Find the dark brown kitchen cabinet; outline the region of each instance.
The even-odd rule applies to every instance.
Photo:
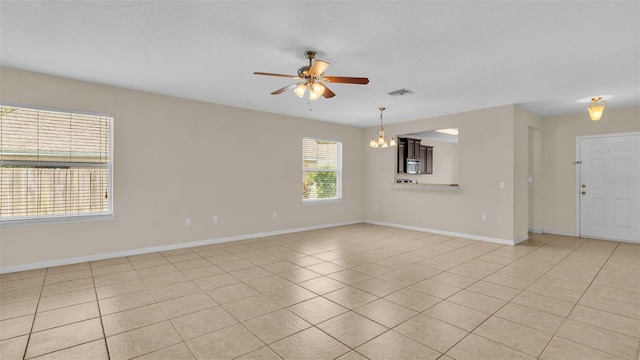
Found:
[[[422,174],[433,174],[433,146],[426,146],[422,145],[420,148],[420,159],[421,163],[420,172]]]
[[[397,173],[406,173],[406,159],[405,155],[406,143],[401,140],[403,139],[398,139],[397,146]]]

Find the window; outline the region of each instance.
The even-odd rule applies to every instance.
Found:
[[[2,105],[0,109],[0,223],[12,223],[24,221],[78,218],[99,215],[112,215],[112,126],[113,120],[111,116]]]
[[[302,197],[304,202],[309,202],[333,200],[340,200],[342,197],[342,143],[308,138],[303,138],[303,166]]]

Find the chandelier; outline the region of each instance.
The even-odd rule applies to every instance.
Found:
[[[383,127],[383,112],[385,109],[384,107],[380,107],[380,128],[379,133],[377,138],[373,137],[370,141],[369,146],[372,148],[385,148],[391,146],[391,147],[396,146],[396,141],[394,137],[391,137],[388,143],[385,138],[385,133]]]

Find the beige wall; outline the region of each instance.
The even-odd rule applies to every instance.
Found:
[[[24,226],[0,227],[0,263],[3,268],[21,265],[189,242],[362,220],[363,187],[363,129],[248,110],[118,88],[2,68],[1,86],[3,102],[114,114],[115,143],[114,160],[114,198],[115,220]],[[341,203],[303,206],[301,199],[302,140],[305,136],[343,141],[343,199]],[[213,224],[212,216],[219,216],[219,224]],[[191,226],[184,225],[187,217],[191,218]],[[279,217],[273,218],[272,211],[277,211]]]
[[[590,122],[586,113],[540,118],[514,105],[510,105],[388,125],[386,129],[389,136],[453,127],[459,128],[457,191],[442,191],[394,189],[396,149],[369,149],[368,140],[377,134],[377,128],[362,129],[159,95],[2,68],[0,87],[3,102],[107,113],[115,116],[115,177],[114,192],[115,220],[27,226],[0,227],[0,268],[8,269],[69,259],[208,240],[366,220],[374,222],[470,235],[477,238],[516,241],[526,238],[527,228],[553,233],[574,234],[576,223],[575,161],[577,136],[640,131],[640,107],[607,110],[601,122]],[[301,149],[304,136],[342,141],[344,154],[343,197],[342,203],[302,206],[301,201]],[[535,179],[531,197],[526,182],[532,171]],[[186,217],[191,218],[192,226],[183,225]],[[219,216],[219,224],[213,224],[212,216]],[[500,181],[505,181],[506,189],[500,189]]]
[[[388,135],[405,134],[437,129],[458,127],[460,132],[458,147],[458,191],[394,189],[394,173],[395,149],[368,149],[365,153],[365,215],[366,219],[376,222],[465,234],[504,240],[514,240],[514,193],[513,189],[514,165],[514,105],[498,107],[433,118],[419,120],[385,126]],[[368,128],[362,141],[375,135],[376,128]],[[499,183],[505,181],[506,189],[500,189]],[[482,214],[487,214],[487,222],[482,222]]]
[[[576,198],[578,194],[576,186],[576,167],[575,162],[577,158],[576,149],[578,136],[610,134],[640,131],[640,107],[636,106],[618,109],[609,107],[605,111],[601,120],[596,122],[590,120],[584,104],[585,110],[577,114],[548,117],[542,120],[541,153],[542,153],[541,170],[543,174],[543,188],[542,199],[544,211],[542,215],[542,232],[572,235],[576,235]],[[614,103],[615,99],[609,102]]]

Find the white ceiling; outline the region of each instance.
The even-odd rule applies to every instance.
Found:
[[[586,111],[587,104],[577,100],[602,95],[610,97],[609,108],[640,104],[640,2],[631,1],[325,1],[0,1],[0,63],[4,66],[244,108],[363,127],[379,124],[379,107],[385,106],[385,124],[516,103],[542,116]],[[270,92],[292,83],[292,79],[252,75],[254,71],[293,74],[306,63],[304,50],[318,50],[318,58],[332,63],[325,74],[337,76],[368,76],[369,85],[329,84],[337,97],[310,102],[296,97],[292,91],[273,96]],[[416,93],[394,98],[386,93],[404,87]]]

